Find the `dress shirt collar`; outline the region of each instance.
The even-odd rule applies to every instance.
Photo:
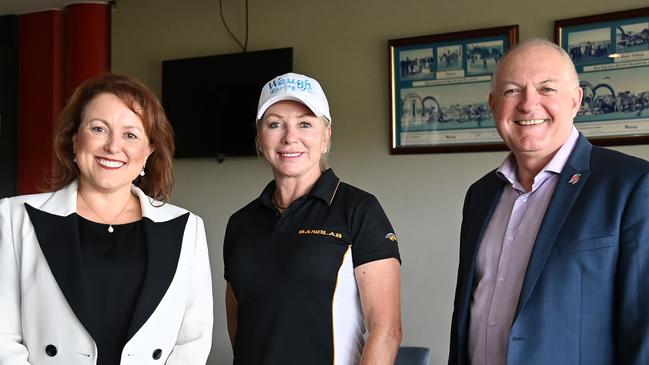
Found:
[[[549,162],[535,178],[534,185],[537,185],[537,178],[548,172],[556,174],[560,174],[576,144],[579,136],[577,129],[573,125],[571,133],[566,141]],[[512,152],[510,153],[499,167],[496,172],[499,177],[509,184],[514,185],[517,181],[517,167],[515,158]]]

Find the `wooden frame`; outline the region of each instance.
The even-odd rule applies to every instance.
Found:
[[[555,42],[568,52],[576,67],[584,94],[580,110],[575,119],[575,125],[591,142],[601,145],[617,145],[649,143],[649,7],[624,11],[555,21]]]
[[[388,44],[390,104],[390,154],[500,150],[506,149],[495,128],[495,124],[488,107],[488,97],[492,73],[496,63],[506,50],[518,43],[518,24],[501,27],[389,40]]]

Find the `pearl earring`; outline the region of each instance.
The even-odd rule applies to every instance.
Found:
[[[145,166],[146,166],[145,164],[142,168],[141,172],[138,174],[142,177],[145,176]]]

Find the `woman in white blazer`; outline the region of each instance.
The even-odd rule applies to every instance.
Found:
[[[61,114],[54,144],[57,172],[52,182],[54,192],[0,199],[0,365],[45,364],[96,364],[100,365],[131,364],[205,364],[210,349],[213,317],[211,278],[204,227],[201,218],[183,209],[167,203],[173,181],[172,161],[173,151],[172,130],[156,97],[141,84],[127,77],[108,74],[81,84]]]

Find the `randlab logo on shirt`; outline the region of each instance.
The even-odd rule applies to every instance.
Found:
[[[395,243],[399,243],[397,241],[397,237],[394,233],[390,232],[391,233],[386,234],[385,238],[390,240],[391,241]]]
[[[309,81],[304,79],[296,78],[280,78],[267,83],[270,90],[270,94],[272,95],[278,92],[286,90],[295,91],[306,91],[311,92],[312,87]]]
[[[301,229],[297,231],[299,235],[308,235],[312,234],[317,235],[331,236],[340,239],[342,239],[342,234],[336,232],[323,230],[321,229],[310,229],[312,230],[306,229]]]

